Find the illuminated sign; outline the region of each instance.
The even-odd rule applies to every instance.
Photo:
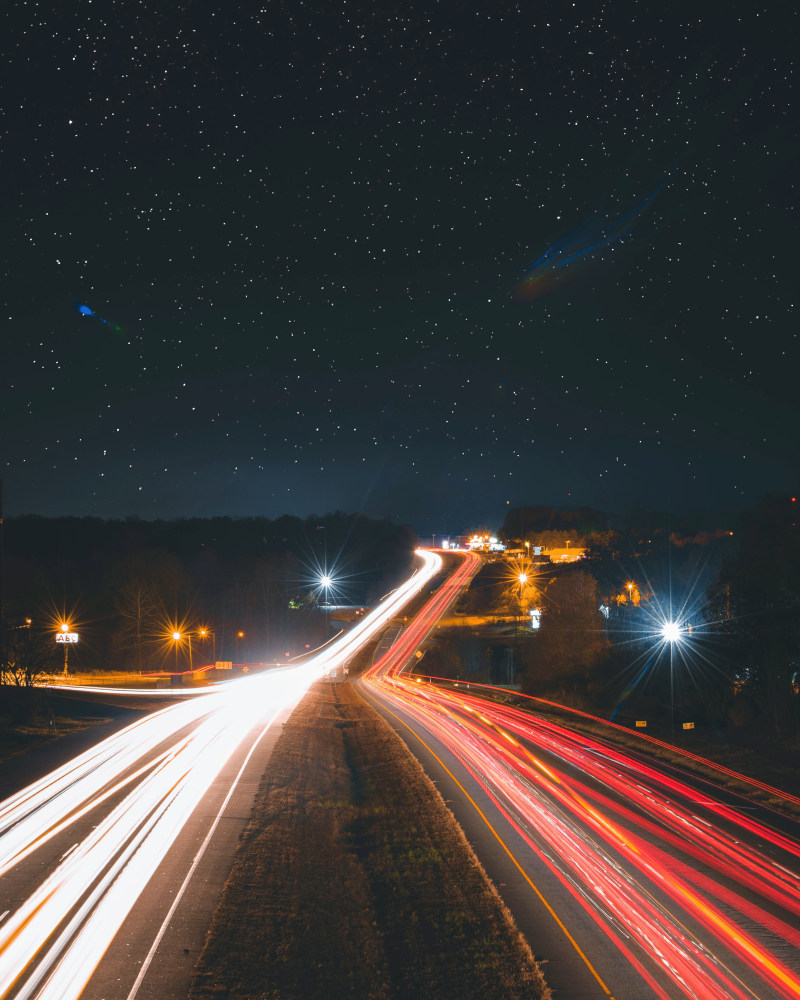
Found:
[[[78,633],[72,632],[61,632],[56,634],[56,643],[67,644],[73,644],[78,642],[79,638]]]
[[[683,730],[693,729],[695,728],[695,724],[692,722],[687,722],[683,723]]]
[[[644,720],[637,720],[634,725],[638,728],[646,728],[647,724],[648,723]]]

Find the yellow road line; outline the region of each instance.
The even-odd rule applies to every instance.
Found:
[[[399,716],[385,705],[380,706],[401,723],[428,751],[446,772],[462,792],[492,833],[525,880],[560,928],[594,977],[609,999],[614,1000],[613,995],[565,925],[528,875],[493,825],[469,793],[443,761],[422,738]],[[375,703],[374,698],[364,692],[367,697]]]

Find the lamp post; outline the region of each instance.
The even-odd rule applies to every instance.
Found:
[[[239,661],[239,640],[245,638],[245,632],[241,630],[236,632],[235,645],[236,656],[237,664]]]
[[[213,659],[216,663],[215,634],[215,633],[207,628],[203,627],[198,630],[198,635],[201,641],[205,643],[208,639],[210,637],[212,641]]]
[[[175,673],[178,674],[178,647],[181,640],[181,633],[178,631],[174,631],[172,634],[172,638],[174,643],[175,655]]]
[[[670,726],[671,738],[674,739],[674,648],[676,643],[681,641],[683,630],[680,624],[669,619],[661,628],[661,634],[664,642],[669,643],[670,667]]]
[[[69,646],[62,637],[62,641],[64,648],[64,676],[67,676],[68,670],[68,650]],[[62,636],[66,635],[69,631],[69,625],[65,622],[61,622],[60,629]]]
[[[329,598],[328,600],[329,590],[333,581],[329,574],[326,573],[320,577],[320,585],[324,588],[325,598],[325,638],[327,641],[329,629]]]
[[[528,580],[528,575],[525,571],[520,570],[517,576],[517,578],[519,585],[519,598],[518,596],[519,611],[521,612],[523,608],[523,599],[524,587]],[[518,630],[518,623],[521,616],[519,613],[514,616],[514,632],[515,646],[516,646]]]
[[[74,644],[78,642],[78,633],[71,631],[70,623],[62,621],[56,634],[56,642],[63,645],[64,651],[64,676],[68,675],[68,650],[70,644]],[[30,619],[26,619],[26,625],[30,629]]]
[[[519,589],[519,599],[520,607],[522,607],[522,602],[524,591],[525,584],[527,583],[529,578],[527,573],[521,570],[518,575]]]

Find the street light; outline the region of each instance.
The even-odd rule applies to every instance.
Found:
[[[216,657],[215,634],[214,632],[205,627],[201,627],[198,631],[198,635],[201,641],[205,643],[208,639],[210,637],[212,641],[213,659],[216,663]]]
[[[245,638],[245,632],[241,630],[237,632],[235,640],[235,649],[237,664],[239,661],[239,640]]]
[[[683,626],[679,623],[671,620],[664,622],[660,629],[660,633],[664,642],[669,644],[670,664],[670,712],[671,738],[674,738],[674,649],[676,644],[682,641],[684,634]]]
[[[61,621],[59,625],[59,629],[56,635],[56,644],[63,644],[64,652],[64,677],[68,672],[68,650],[70,645],[78,642],[78,633],[71,631],[71,627],[69,623],[65,621]],[[30,629],[30,619],[26,619],[26,626]]]
[[[67,676],[68,670],[68,649],[69,647],[64,638],[64,637],[69,631],[69,625],[65,622],[61,622],[60,628],[61,636],[59,637],[64,646],[64,676]]]
[[[327,640],[329,629],[329,590],[333,585],[333,579],[328,573],[324,573],[319,580],[320,585],[324,588],[325,594],[325,639]]]
[[[520,568],[515,577],[519,585],[518,604],[519,604],[518,613],[514,613],[514,642],[516,646],[518,631],[518,625],[520,616],[523,611],[523,602],[524,588],[529,579],[529,574]]]
[[[672,644],[681,640],[683,632],[682,627],[677,622],[669,621],[664,623],[661,629],[661,633],[663,640]]]
[[[178,631],[174,631],[172,634],[172,639],[174,643],[175,655],[175,673],[178,674],[178,646],[181,640],[181,633]]]

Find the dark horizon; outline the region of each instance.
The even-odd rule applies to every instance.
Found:
[[[203,515],[179,513],[171,517],[158,515],[144,516],[134,513],[121,516],[105,517],[99,514],[72,513],[60,514],[44,514],[33,511],[5,512],[5,522],[37,517],[49,521],[80,519],[122,524],[134,522],[175,524],[185,521],[212,521],[216,519],[236,521],[263,520],[271,523],[288,517],[303,523],[333,519],[359,517],[376,521],[384,520],[398,527],[406,527],[414,531],[422,544],[437,536],[465,536],[477,530],[487,529],[495,533],[502,532],[504,525],[513,533],[514,521],[521,509],[550,508],[559,514],[591,512],[603,515],[607,520],[609,530],[624,531],[624,525],[641,516],[648,517],[657,523],[661,521],[674,523],[689,534],[702,531],[727,530],[738,524],[740,518],[766,499],[787,495],[776,491],[764,491],[754,504],[726,507],[703,507],[674,510],[631,504],[619,510],[605,510],[584,505],[570,504],[525,503],[521,505],[506,504],[482,517],[474,517],[458,526],[441,517],[441,524],[418,523],[338,508],[331,510],[317,510],[302,514],[287,511],[271,516],[261,513],[230,514],[217,512]],[[559,522],[546,529],[525,528],[525,532],[540,530],[569,530]],[[582,527],[577,527],[578,534],[585,533]]]

